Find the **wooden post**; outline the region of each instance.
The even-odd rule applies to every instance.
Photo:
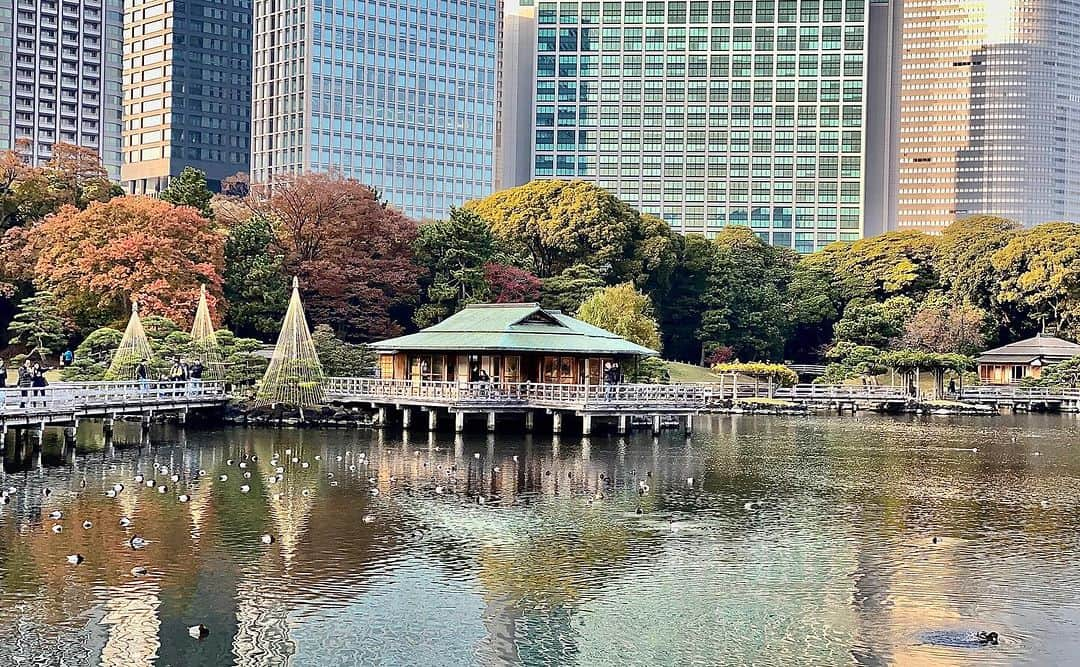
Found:
[[[487,431],[494,434],[496,425],[496,411],[489,411],[487,414]]]
[[[592,427],[592,417],[589,413],[582,416],[582,435],[587,436],[591,435]]]
[[[524,422],[525,432],[532,433],[535,427],[535,414],[532,410],[525,412],[525,424]]]
[[[438,414],[436,408],[430,408],[428,411],[428,428],[429,432],[433,432],[437,430],[437,426]]]
[[[462,412],[456,412],[455,415],[455,433],[463,433],[465,429],[465,414]]]
[[[617,417],[617,430],[619,435],[624,435],[627,433],[627,429],[629,417],[624,414]]]
[[[177,422],[182,425],[186,424],[188,415],[188,408],[184,408],[179,411]]]
[[[411,425],[412,417],[412,408],[408,407],[404,407],[402,410],[402,423],[404,429],[409,429]]]
[[[658,436],[661,431],[661,415],[653,415],[653,435]]]
[[[555,411],[552,416],[553,417],[552,432],[554,434],[562,434],[562,428],[563,416],[561,412]]]
[[[377,408],[375,420],[375,426],[380,427],[384,427],[387,422],[387,409],[384,405]]]
[[[685,434],[690,435],[693,431],[693,415],[688,413],[685,417]]]

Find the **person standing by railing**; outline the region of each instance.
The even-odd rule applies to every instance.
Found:
[[[200,360],[196,359],[189,368],[189,376],[191,383],[193,393],[198,394],[200,390],[201,386],[202,377],[204,369]]]
[[[33,371],[32,362],[27,358],[19,368],[18,373],[17,385],[20,389],[20,398],[21,396],[20,408],[27,408],[27,399],[30,394],[30,389],[33,383]]]
[[[135,375],[140,387],[140,391],[144,392],[148,389],[149,379],[149,369],[147,360],[143,359],[137,365],[135,371]]]
[[[32,393],[34,397],[40,397],[42,406],[44,402],[45,393],[44,389],[48,384],[42,366],[38,363],[34,363],[32,367],[31,385],[34,389]]]

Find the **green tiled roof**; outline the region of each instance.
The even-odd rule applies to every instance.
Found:
[[[556,311],[547,311],[535,303],[520,304],[473,304],[442,322],[417,333],[375,343],[371,347],[377,351],[387,351],[544,352],[579,354],[655,356],[657,352],[631,342],[612,333]]]

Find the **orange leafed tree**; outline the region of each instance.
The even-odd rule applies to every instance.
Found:
[[[104,203],[96,202],[83,211],[67,205],[26,232],[24,253],[32,257],[32,277],[39,288],[51,290],[57,298],[63,312],[81,326],[87,328],[124,319],[129,310],[131,298],[139,301],[141,314],[163,315],[184,326],[190,324],[199,298],[200,286],[205,283],[212,312],[219,313],[225,309],[214,306],[221,300],[224,259],[224,236],[194,209],[147,197],[125,196]]]

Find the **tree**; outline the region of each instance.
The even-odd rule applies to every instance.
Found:
[[[9,326],[10,343],[25,346],[29,356],[38,355],[43,362],[50,355],[62,353],[67,343],[70,324],[61,315],[54,296],[49,291],[43,291],[25,299],[19,304],[18,311]]]
[[[277,232],[277,245],[283,255],[286,271],[300,278],[307,312],[313,321],[330,324],[346,340],[363,341],[386,338],[402,332],[400,322],[410,320],[411,309],[419,297],[419,278],[425,271],[415,263],[412,246],[418,234],[416,224],[392,208],[382,204],[371,189],[357,181],[334,174],[309,174],[278,178],[272,189],[264,187],[253,190],[255,209],[274,221]]]
[[[49,184],[50,189],[59,204],[70,204],[82,210],[94,202],[105,202],[119,194],[108,177],[108,173],[96,151],[89,148],[60,142],[53,145],[51,158],[43,167],[42,171]]]
[[[830,348],[825,357],[830,361],[823,376],[815,380],[815,383],[831,384],[840,383],[853,378],[875,378],[889,369],[881,363],[882,352],[876,347],[861,345],[846,341],[840,341]]]
[[[514,264],[528,269],[542,279],[554,277],[576,264],[589,263],[606,282],[614,283],[631,280],[643,285],[649,271],[672,263],[673,251],[670,229],[661,221],[646,218],[599,186],[581,181],[538,180],[522,186],[501,191],[486,198],[466,204],[466,208],[477,213],[490,222],[492,232],[512,255]]]
[[[916,306],[912,299],[904,296],[890,297],[882,302],[858,300],[850,302],[844,311],[844,315],[834,328],[834,337],[836,341],[850,342],[859,345],[886,348],[904,332],[905,325],[915,312]]]
[[[454,208],[447,220],[421,225],[414,247],[417,262],[428,270],[429,278],[426,293],[426,302],[413,317],[419,327],[429,326],[459,311],[466,305],[487,300],[488,293],[485,268],[497,255],[496,241],[484,219],[469,210]]]
[[[911,350],[900,350],[882,354],[879,361],[885,366],[899,373],[904,379],[905,386],[914,387],[914,377],[918,371],[927,371],[932,373],[935,381],[934,386],[934,398],[941,398],[944,394],[944,377],[947,372],[952,371],[960,375],[974,368],[974,361],[965,355],[955,354],[944,354]]]
[[[834,326],[846,305],[839,295],[828,248],[800,259],[794,269],[792,280],[787,289],[788,298],[791,308],[791,332],[788,337],[785,352],[786,357],[796,359],[819,358],[822,351],[832,339]]]
[[[587,264],[578,264],[568,268],[557,275],[541,280],[541,302],[545,308],[558,309],[566,313],[576,313],[582,303],[606,285],[598,270]]]
[[[226,318],[231,328],[239,334],[269,340],[276,335],[289,300],[289,280],[285,274],[281,256],[276,251],[274,231],[269,221],[260,214],[230,228],[225,244],[225,262],[223,292],[227,303]]]
[[[658,325],[652,314],[653,308],[650,298],[636,290],[631,282],[599,290],[583,303],[577,313],[578,319],[611,332],[641,346],[654,350],[659,351],[661,343]]]
[[[702,300],[708,284],[714,258],[714,245],[702,236],[690,235],[681,238],[677,244],[677,262],[661,295],[653,297],[656,304],[666,358],[693,363],[702,363],[703,352],[698,336],[704,309]]]
[[[704,308],[698,333],[707,349],[717,345],[727,345],[735,349],[737,358],[767,359],[779,356],[783,350],[785,338],[790,327],[790,306],[787,300],[786,287],[791,281],[797,255],[791,250],[766,244],[746,227],[727,227],[718,234],[714,241],[713,259],[702,300]]]
[[[67,381],[95,381],[104,379],[113,355],[120,345],[123,335],[121,331],[113,328],[104,327],[95,330],[89,334],[75,350],[75,360],[73,365],[64,369],[63,379]]]
[[[203,171],[187,166],[179,176],[171,179],[168,186],[159,194],[159,198],[178,206],[190,206],[198,210],[201,215],[208,220],[214,220],[214,211],[210,204],[214,194],[208,189],[206,176]]]
[[[195,311],[201,284],[207,285],[212,303],[221,298],[221,273],[224,260],[224,237],[193,209],[146,197],[119,197],[105,203],[93,202],[84,212],[68,205],[27,231],[27,251],[33,258],[33,278],[38,287],[54,293],[61,314],[71,319],[79,329],[85,330],[101,324],[125,319],[132,298],[138,300],[145,314],[162,314],[179,321],[190,321]]]
[[[991,311],[995,309],[999,278],[991,260],[996,252],[1006,246],[1021,230],[1020,225],[1008,219],[992,216],[975,216],[959,220],[946,228],[939,239],[935,251],[935,261],[943,288],[953,293],[958,301],[971,303],[985,310]]]
[[[1032,335],[1049,324],[1071,333],[1080,333],[1080,225],[1063,222],[1046,223],[1014,234],[1006,245],[993,254],[991,263],[998,276],[996,302],[1015,308],[1009,327],[1016,335]]]
[[[1064,387],[1077,387],[1080,383],[1080,356],[1075,356],[1069,359],[1051,365],[1044,368],[1038,379],[1026,378],[1023,383],[1029,386]]]
[[[835,243],[823,249],[815,263],[831,273],[835,300],[841,304],[854,299],[883,300],[891,296],[907,296],[918,300],[931,290],[938,287],[938,277],[934,261],[936,242],[935,238],[919,231],[903,230],[866,238],[850,243]]]
[[[986,334],[989,318],[986,312],[968,303],[953,305],[944,299],[938,298],[926,302],[906,323],[899,342],[902,347],[937,353],[957,353],[967,355],[974,355],[986,347]]]
[[[496,303],[518,303],[539,301],[541,292],[541,281],[535,276],[527,271],[507,264],[489,263],[484,266],[484,277],[487,289],[487,300]]]
[[[347,343],[336,337],[332,328],[324,324],[318,324],[312,334],[312,339],[324,373],[328,376],[357,377],[363,377],[372,375],[375,365],[375,356],[366,346]]]

